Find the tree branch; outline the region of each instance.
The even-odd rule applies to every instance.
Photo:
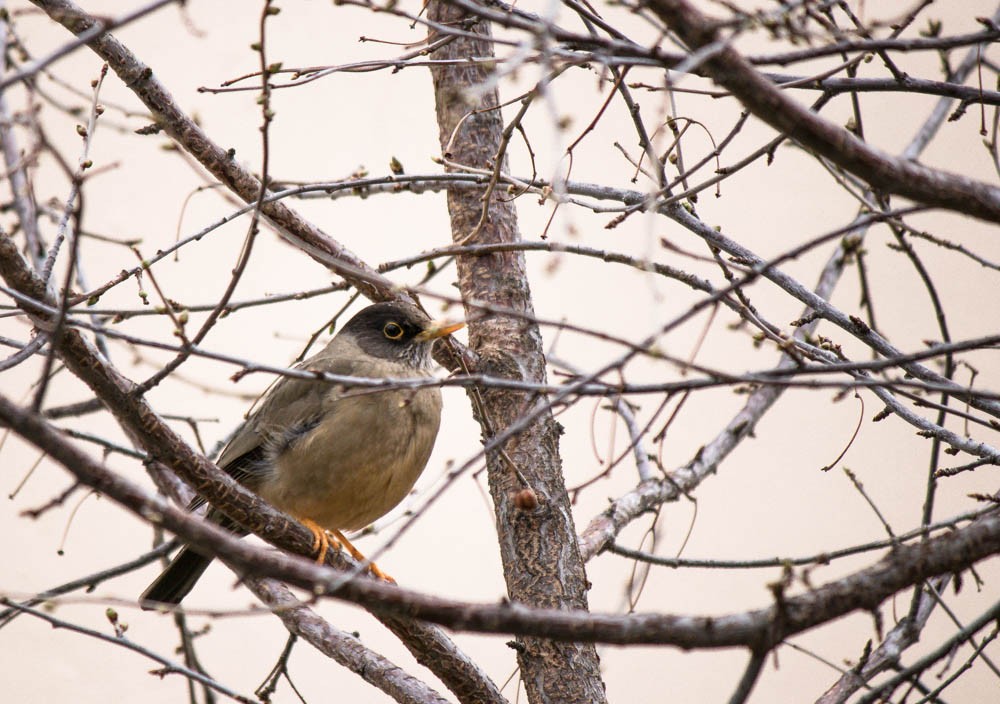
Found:
[[[376,652],[364,646],[357,636],[346,633],[334,627],[300,601],[281,583],[271,579],[250,577],[243,580],[244,584],[279,617],[290,633],[297,635],[314,646],[318,650],[402,704],[445,704],[448,700],[428,686]]]
[[[577,541],[558,450],[559,429],[547,407],[533,421],[497,449],[485,453],[508,594],[514,603],[581,612],[587,611],[587,581]],[[485,22],[470,23],[471,18],[447,2],[437,0],[428,4],[428,19],[442,26],[468,26],[468,31],[434,53],[446,64],[432,66],[440,145],[446,160],[491,169],[491,174],[506,171],[504,127],[490,68],[464,59],[494,55],[490,25]],[[540,331],[535,319],[523,251],[498,251],[481,256],[457,256],[458,281],[469,320],[469,343],[479,356],[475,371],[498,377],[537,382],[546,381],[545,359]],[[591,645],[522,637],[515,648],[528,700],[534,704],[571,701],[602,702],[606,698],[596,649]],[[448,203],[455,243],[515,243],[520,241],[514,204],[493,191],[494,179],[483,189],[448,189]],[[485,445],[512,428],[536,407],[532,395],[478,387],[469,393]],[[513,311],[515,315],[476,315],[482,303]]]
[[[891,595],[930,577],[970,569],[976,562],[1000,553],[1000,510],[987,514],[969,526],[915,545],[899,547],[870,567],[792,598],[779,593],[776,605],[751,611],[720,616],[687,616],[664,614],[599,614],[556,608],[533,608],[514,602],[497,605],[462,602],[430,596],[322,566],[308,559],[251,545],[121,478],[76,448],[44,421],[0,396],[0,420],[74,474],[77,478],[147,521],[155,521],[186,541],[198,544],[250,574],[280,578],[318,595],[330,595],[380,612],[433,621],[457,630],[486,633],[510,633],[569,642],[593,642],[672,645],[687,649],[745,646],[757,651],[770,649],[784,639],[859,610],[872,612]]]
[[[309,555],[314,552],[312,533],[299,523],[269,505],[194,451],[158,416],[144,399],[134,394],[135,385],[108,363],[75,328],[67,328],[61,338],[58,353],[65,364],[108,408],[125,431],[155,460],[171,468],[196,491],[238,524],[273,544],[294,554]],[[416,654],[434,654],[423,661],[456,693],[466,697],[463,701],[502,702],[494,683],[439,630],[416,624],[405,624],[394,618],[389,628],[408,639],[405,644]],[[36,300],[51,305],[45,285],[29,268],[11,238],[0,234],[0,275],[23,296],[22,300],[33,323],[45,331],[51,327],[51,308],[38,310],[26,302]],[[338,551],[327,555],[336,564],[352,569],[351,563]],[[157,524],[161,511],[147,507],[146,520]]]
[[[702,68],[716,83],[731,92],[757,117],[805,147],[869,183],[874,189],[901,195],[921,203],[944,208],[994,222],[1000,222],[1000,188],[959,175],[925,167],[912,161],[896,158],[863,142],[845,129],[820,117],[795,101],[763,76],[720,35],[717,23],[711,21],[687,0],[647,0],[647,6],[693,50],[716,47],[701,63]]]

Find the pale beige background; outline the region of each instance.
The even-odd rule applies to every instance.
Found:
[[[808,554],[885,536],[876,518],[840,471],[819,472],[848,442],[860,412],[856,400],[833,401],[834,392],[789,392],[746,442],[698,492],[698,518],[684,554],[690,557],[748,558]],[[419,67],[398,73],[343,74],[274,95],[271,172],[276,178],[306,181],[345,178],[360,167],[382,175],[395,155],[410,173],[432,173],[438,148],[429,75]],[[254,69],[259,4],[191,0],[186,20],[170,7],[119,33],[208,132],[251,168],[259,166],[259,112],[252,93],[208,95],[196,91]],[[137,555],[149,547],[152,535],[139,521],[104,499],[78,497],[35,522],[18,516],[68,486],[67,472],[44,461],[17,498],[0,511],[0,592],[22,596]],[[112,122],[135,130],[143,121],[109,110],[91,148],[95,167],[112,167],[88,184],[87,229],[120,237],[139,237],[147,255],[232,210],[211,191],[186,199],[202,181],[181,159],[163,149],[166,139],[117,134]],[[6,702],[184,701],[187,687],[181,677],[156,678],[151,661],[24,617],[0,632],[0,677]],[[757,164],[698,203],[700,216],[765,257],[848,221],[855,207],[810,157],[785,146],[774,165]],[[494,601],[504,594],[490,506],[483,490],[468,476],[461,478],[382,562],[405,586],[468,600]],[[528,253],[537,312],[638,340],[697,300],[683,287],[626,268]],[[451,237],[442,194],[296,202],[294,206],[372,265],[447,243]],[[669,648],[600,648],[611,701],[719,702],[728,699],[746,659],[741,651],[685,653]],[[358,43],[361,35],[393,41],[418,41],[422,30],[329,2],[286,2],[270,26],[268,59],[293,67],[393,56],[400,48]],[[895,529],[904,531],[918,522],[929,445],[895,417],[875,426],[868,422],[881,405],[865,395],[865,424],[845,458]],[[287,364],[345,298],[321,298],[238,312],[222,321],[206,343],[213,350],[273,364]],[[654,570],[638,609],[688,614],[723,613],[766,605],[777,570],[730,572]],[[231,384],[232,366],[196,359],[149,396],[160,411],[218,420],[200,427],[209,447],[231,430],[254,395],[271,381],[261,374]],[[216,618],[198,650],[213,676],[248,695],[266,674],[284,645],[285,632],[274,617]],[[613,231],[602,229],[611,216],[566,208],[549,233],[552,238],[647,256],[718,278],[716,270],[660,250],[659,237],[703,255],[702,244],[665,219],[636,217]],[[898,346],[909,351],[938,334],[918,281],[879,230],[868,243],[881,327]],[[217,300],[245,233],[245,220],[219,229],[154,270],[167,294],[190,305]],[[138,611],[128,605],[156,572],[153,566],[58,606],[58,616],[108,632],[103,606],[115,603],[135,641],[169,654],[177,640],[171,619]],[[956,257],[923,247],[939,283],[956,340],[997,330],[996,279]],[[573,117],[565,134],[551,128],[551,113],[540,105],[527,124],[543,175],[551,175],[561,153],[602,104],[593,73],[571,72],[553,89],[552,112]],[[321,267],[265,232],[237,293],[237,300],[324,285],[331,278]],[[670,431],[663,454],[667,468],[686,462],[738,408],[742,398],[723,390],[694,394]],[[578,152],[572,178],[629,187],[631,168],[611,145],[615,139],[636,153],[627,115],[616,103]],[[812,701],[837,675],[827,666],[785,647],[757,686],[752,702]],[[290,673],[308,701],[386,701],[385,696],[300,643]],[[567,430],[561,447],[570,486],[600,471],[590,440],[605,454],[610,420],[603,411],[590,421],[597,401],[584,401],[560,418]],[[447,389],[444,428],[416,500],[417,506],[452,461],[462,462],[477,450],[479,434],[462,391]],[[889,151],[902,149],[934,100],[874,94],[862,96],[869,138]],[[996,181],[977,132],[978,114],[946,127],[925,161]],[[721,313],[697,360],[733,372],[765,367],[777,359],[773,349],[753,350],[745,333],[726,329],[733,316]],[[378,623],[354,607],[331,601],[318,607],[324,616],[417,675],[428,676]],[[794,640],[834,662],[857,657],[864,638],[873,636],[867,616],[854,616]],[[620,611],[630,563],[603,555],[588,564],[593,610]],[[190,607],[237,609],[253,603],[222,566],[214,566],[186,604]],[[1000,260],[996,228],[956,217],[928,215],[918,222]],[[611,346],[549,328],[544,331],[554,356],[591,369],[619,351]],[[996,473],[988,468],[943,483],[936,516],[943,517],[971,509],[968,491],[995,492]],[[629,463],[582,496],[574,508],[578,529],[636,481]],[[506,637],[455,636],[499,683],[514,671]],[[677,112],[699,118],[719,139],[735,116],[735,102],[680,95]],[[946,693],[950,702],[996,702],[997,680],[981,665]],[[135,262],[123,248],[94,245],[84,263],[92,286]],[[2,449],[0,488],[6,497],[38,455],[10,437]],[[801,308],[771,286],[759,285],[750,291],[755,304],[779,325],[798,317]],[[39,15],[17,19],[36,56],[60,45],[68,36]],[[693,517],[690,503],[664,508],[661,554],[675,554]],[[987,584],[979,596],[969,579],[957,608],[966,619],[995,597],[1000,570],[995,560],[979,568]],[[84,91],[101,66],[93,54],[81,49],[54,66],[58,74]],[[944,2],[935,15],[954,16],[950,31],[978,29],[966,16],[992,13],[990,2]],[[147,350],[142,361],[116,345],[113,358],[136,379],[149,375],[169,354]],[[522,235],[537,240],[551,211],[529,196],[519,201]],[[72,121],[45,107],[49,136],[73,156],[80,150]],[[705,320],[702,316],[661,342],[673,354],[687,356]],[[24,365],[0,378],[2,392],[23,399],[37,369]],[[123,322],[121,329],[169,340],[169,321],[151,317]],[[823,247],[786,268],[810,286],[829,249]],[[135,283],[129,281],[101,299],[100,307],[139,308]],[[980,371],[979,384],[995,390],[1000,369],[996,353],[969,356]],[[677,378],[675,368],[643,362],[628,369],[632,381]],[[142,108],[112,75],[100,96],[103,103]],[[43,163],[39,193],[64,198],[68,188],[49,163]],[[857,311],[857,277],[850,271],[833,299],[843,310]],[[50,390],[50,405],[87,397],[82,386],[62,380]],[[871,555],[814,571],[815,582],[831,579],[871,562]],[[769,137],[769,131],[751,122],[737,142],[746,151]],[[92,12],[117,15],[137,2],[85,2]],[[70,424],[122,439],[109,422],[87,418]],[[140,467],[115,456],[109,461],[135,481],[146,482]],[[699,129],[685,145],[689,158],[711,147]],[[952,629],[941,614],[934,615],[925,643]],[[0,334],[27,336],[21,320],[4,320]],[[527,174],[523,147],[513,146],[513,172]],[[662,107],[661,98],[641,94],[647,119]],[[621,537],[633,546],[649,521],[640,521]],[[868,3],[865,11],[888,16],[894,3]],[[538,74],[527,66],[515,78],[523,90]],[[932,55],[909,58],[917,72],[935,64]],[[393,275],[402,284],[419,280],[420,269]],[[446,274],[430,287],[451,295]],[[206,393],[182,378],[234,394]],[[844,120],[845,102],[824,114]],[[660,401],[636,399],[648,415]],[[359,544],[370,551],[381,543],[377,535]],[[986,442],[999,443],[998,434],[976,430]],[[284,684],[275,701],[294,701]],[[850,354],[865,353],[838,334]],[[52,87],[67,102],[83,103]]]

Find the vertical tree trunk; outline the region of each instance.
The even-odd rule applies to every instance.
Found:
[[[507,443],[504,449],[539,500],[536,508],[513,499],[524,487],[505,458],[495,451],[487,457],[490,489],[494,503],[508,594],[513,601],[552,608],[587,609],[586,580],[562,473],[558,445],[559,426],[548,413]],[[490,72],[478,63],[432,67],[440,142],[453,161],[480,168],[492,168],[504,127],[499,109],[479,112],[465,119],[453,140],[454,128],[471,110],[491,107],[499,103],[496,90],[480,92]],[[521,675],[530,703],[603,702],[606,698],[595,647],[536,638],[519,638],[516,646]],[[538,326],[526,319],[497,315],[469,322],[470,345],[480,357],[480,373],[544,383],[546,376],[542,341]],[[463,299],[509,308],[532,317],[533,307],[522,253],[507,252],[477,256],[459,256],[457,265]],[[535,399],[531,395],[495,390],[471,391],[485,442],[533,407]],[[462,241],[475,230],[482,212],[484,189],[449,189],[448,200],[453,238]],[[486,222],[473,239],[479,243],[512,242],[520,240],[513,204],[493,196]],[[483,38],[459,38],[434,53],[434,59],[462,59],[494,56],[488,23],[479,22],[471,30]],[[455,25],[467,17],[445,2],[430,2],[427,13],[434,22]],[[479,96],[471,105],[469,95]]]

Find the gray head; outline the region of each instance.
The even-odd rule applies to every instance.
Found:
[[[351,336],[365,354],[382,359],[400,362],[416,369],[430,368],[431,352],[434,340],[461,328],[465,324],[436,324],[415,306],[400,302],[382,302],[366,307],[356,314],[343,328],[336,337]]]

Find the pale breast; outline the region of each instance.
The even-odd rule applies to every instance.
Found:
[[[273,471],[259,492],[265,499],[298,518],[308,518],[330,530],[358,530],[390,511],[407,495],[422,472],[430,456],[440,423],[441,397],[437,387],[415,390],[404,389],[387,391],[356,390],[340,394],[331,389],[324,397],[324,411],[315,425],[285,444],[273,458]]]

